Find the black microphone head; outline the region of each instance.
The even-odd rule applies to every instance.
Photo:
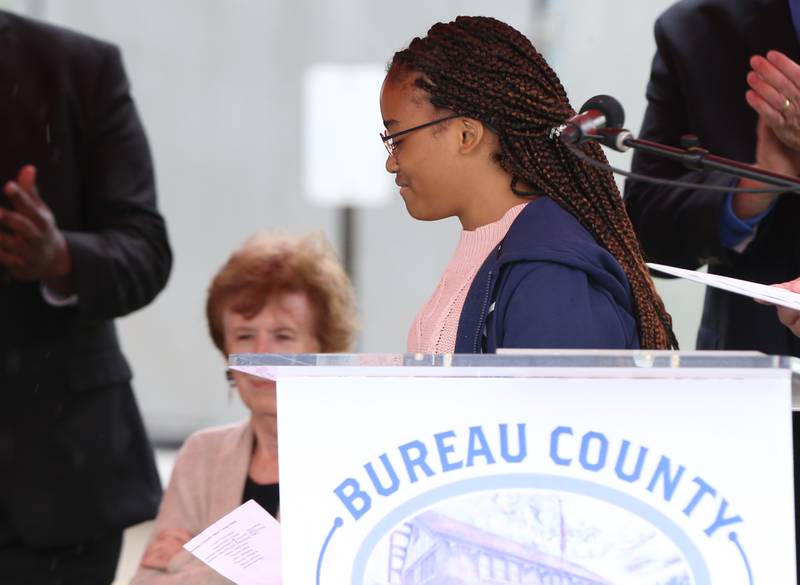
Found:
[[[591,110],[597,110],[603,113],[606,119],[605,128],[622,128],[624,124],[625,118],[624,109],[618,100],[611,96],[607,95],[597,95],[586,101],[581,107],[579,112],[585,112]]]

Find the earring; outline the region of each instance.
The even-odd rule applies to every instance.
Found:
[[[228,398],[229,404],[233,399],[234,390],[236,387],[236,383],[233,374],[231,370],[225,370],[225,377],[229,387],[228,392]]]

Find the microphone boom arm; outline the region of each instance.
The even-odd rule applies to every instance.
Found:
[[[781,187],[788,187],[795,191],[800,190],[800,178],[770,171],[762,168],[712,154],[705,150],[695,147],[684,149],[661,144],[651,141],[634,138],[630,131],[620,128],[603,128],[598,130],[592,138],[613,149],[622,152],[632,149],[678,162],[687,168],[693,170],[714,170],[742,178],[746,178]]]

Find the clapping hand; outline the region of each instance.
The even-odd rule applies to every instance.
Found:
[[[784,145],[796,151],[800,151],[800,65],[778,51],[769,51],[765,58],[758,55],[753,56],[750,61],[752,69],[747,76],[747,82],[750,87],[745,96],[748,103],[767,123]]]
[[[36,168],[28,164],[20,170],[16,180],[5,183],[4,192],[11,207],[0,207],[0,265],[14,278],[21,281],[41,280],[58,293],[67,294],[72,293],[70,281],[71,264],[68,247],[64,236],[57,226],[52,212],[39,195],[36,182]]]

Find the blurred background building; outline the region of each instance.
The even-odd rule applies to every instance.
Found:
[[[391,55],[437,22],[462,14],[491,15],[508,22],[530,37],[560,75],[575,108],[597,93],[614,94],[626,108],[629,129],[638,131],[645,105],[644,93],[654,48],[652,29],[655,18],[672,0],[505,0],[501,2],[454,0],[388,2],[376,0],[0,0],[1,7],[112,41],[121,47],[135,98],[153,149],[162,211],[167,219],[176,262],[167,290],[151,306],[119,322],[123,345],[135,371],[135,389],[153,440],[159,445],[179,444],[193,429],[240,419],[245,410],[228,394],[224,360],[215,350],[206,331],[204,305],[208,281],[233,249],[258,230],[283,230],[294,234],[319,228],[343,250],[348,240],[362,323],[359,352],[403,352],[409,323],[436,283],[457,242],[460,227],[455,219],[428,224],[411,219],[384,168],[385,152],[377,136],[382,127],[378,103],[381,73]],[[693,348],[702,299],[702,287],[691,283],[658,281],[684,350]],[[321,65],[372,72],[355,81],[346,77],[333,82],[357,91],[338,101],[308,76]],[[346,200],[348,180],[331,176],[331,200],[313,192],[331,170],[314,163],[320,151],[329,153],[365,180],[354,180],[351,200]],[[612,162],[627,169],[630,155],[614,155]],[[346,239],[343,224],[350,225],[351,235]],[[364,186],[374,184],[374,199]],[[366,131],[369,143],[357,140]]]

